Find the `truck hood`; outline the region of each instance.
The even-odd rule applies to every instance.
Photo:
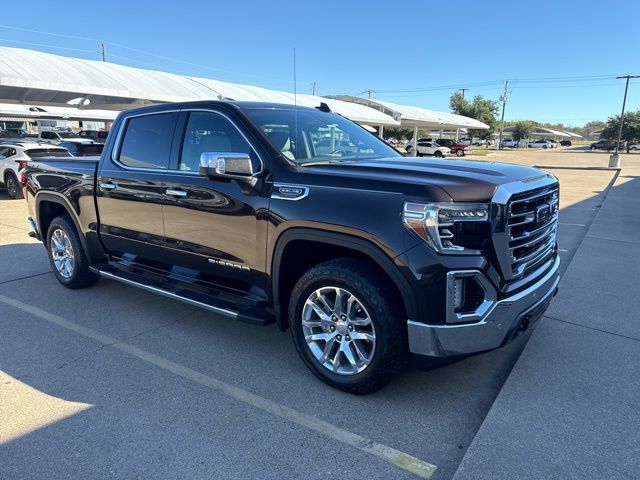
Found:
[[[453,201],[482,202],[489,202],[498,186],[508,183],[527,180],[545,175],[540,169],[512,164],[467,160],[441,159],[430,159],[410,157],[392,157],[388,158],[363,161],[350,161],[328,165],[309,166],[304,168],[320,173],[359,178],[363,180],[379,181],[409,185],[439,187],[447,193]]]

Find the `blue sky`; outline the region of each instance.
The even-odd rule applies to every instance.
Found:
[[[504,79],[512,80],[506,119],[530,119],[578,125],[619,113],[624,88],[623,81],[612,79],[617,74],[640,73],[640,1],[551,1],[521,2],[469,1],[447,2],[411,1],[400,2],[329,0],[308,2],[184,0],[180,2],[116,0],[97,2],[68,0],[56,2],[32,0],[27,4],[12,2],[4,6],[0,30],[0,44],[99,60],[99,39],[107,43],[107,60],[118,63],[293,91],[293,49],[296,48],[298,91],[310,93],[314,80],[319,94],[361,94],[371,88],[374,98],[447,111],[449,95],[458,88],[468,87],[467,96],[476,94],[498,99]],[[627,108],[640,109],[640,78],[631,84]],[[10,29],[9,26],[82,37],[72,38]]]

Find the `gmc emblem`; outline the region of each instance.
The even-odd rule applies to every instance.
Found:
[[[552,214],[552,208],[550,204],[544,204],[537,207],[535,213],[537,223],[542,223],[547,222],[551,218]]]

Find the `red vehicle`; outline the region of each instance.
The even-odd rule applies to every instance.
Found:
[[[451,153],[457,156],[464,156],[468,153],[471,153],[471,146],[457,142],[451,139],[438,139],[434,142],[441,146],[448,147],[451,151]]]

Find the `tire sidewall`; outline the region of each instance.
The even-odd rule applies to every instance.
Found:
[[[293,340],[306,365],[330,385],[347,390],[360,384],[373,382],[383,368],[389,347],[389,336],[393,334],[387,324],[394,319],[383,319],[385,307],[370,300],[376,293],[374,288],[362,287],[332,275],[320,275],[316,278],[310,279],[305,275],[302,280],[302,285],[298,285],[293,291],[289,308],[289,324]],[[345,289],[355,296],[363,305],[371,317],[375,331],[376,341],[374,356],[371,362],[362,372],[352,375],[341,375],[331,371],[319,363],[313,355],[304,338],[301,321],[303,305],[312,292],[320,288],[329,286],[335,286]],[[382,301],[382,297],[377,299]]]
[[[17,199],[21,197],[21,193],[19,188],[19,184],[16,177],[13,173],[9,173],[6,178],[5,185],[8,194],[11,199]],[[11,192],[10,182],[13,182],[14,188],[15,189],[13,195]]]
[[[47,254],[51,268],[58,281],[69,288],[77,288],[84,286],[84,282],[82,269],[87,267],[87,262],[76,230],[69,217],[55,217],[50,224],[47,233]],[[69,239],[73,250],[74,262],[73,272],[70,278],[65,278],[60,274],[55,266],[51,249],[51,239],[54,232],[59,229],[62,229]]]

